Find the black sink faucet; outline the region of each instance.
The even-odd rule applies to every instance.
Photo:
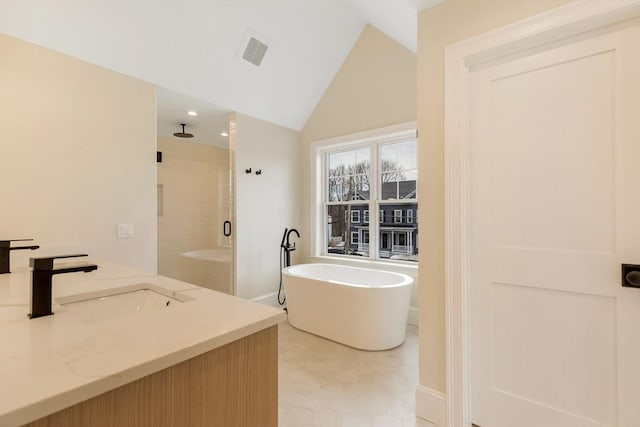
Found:
[[[36,245],[29,246],[25,246],[11,247],[11,242],[16,242],[33,241],[33,239],[18,239],[16,240],[0,240],[0,274],[10,273],[10,252],[13,250],[34,250],[40,247]]]
[[[76,272],[89,272],[97,270],[98,266],[93,264],[82,265],[76,267],[58,268],[54,268],[54,260],[66,258],[84,257],[89,255],[83,254],[77,254],[75,255],[67,255],[50,257],[34,258],[30,258],[30,266],[33,270],[32,275],[31,312],[28,316],[32,319],[53,314],[52,309],[52,281],[53,275]]]

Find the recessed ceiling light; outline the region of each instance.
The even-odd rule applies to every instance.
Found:
[[[222,132],[220,135],[224,137],[227,137],[228,135],[228,133],[226,132]]]
[[[195,111],[193,110],[189,110],[187,114],[190,116],[196,116],[199,114]]]

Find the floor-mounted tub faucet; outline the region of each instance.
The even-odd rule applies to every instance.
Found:
[[[53,314],[52,309],[52,281],[53,275],[76,272],[83,272],[87,273],[92,271],[97,270],[98,266],[93,264],[83,265],[75,267],[59,268],[54,268],[54,260],[66,258],[84,257],[89,255],[83,254],[78,254],[74,255],[67,255],[50,257],[34,258],[30,258],[30,266],[33,270],[32,275],[31,310],[29,316],[31,319],[45,316]]]
[[[25,246],[11,247],[11,242],[16,242],[33,241],[33,239],[18,239],[16,240],[0,240],[0,274],[10,273],[10,252],[13,250],[34,250],[40,247],[37,245]]]

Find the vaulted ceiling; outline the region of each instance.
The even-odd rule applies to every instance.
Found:
[[[11,35],[208,102],[228,110],[237,111],[296,130],[301,130],[367,22],[371,23],[411,50],[416,51],[416,33],[417,11],[440,0],[75,0],[0,0],[0,32]],[[251,35],[267,44],[268,48],[262,64],[258,67],[242,60],[243,42]]]

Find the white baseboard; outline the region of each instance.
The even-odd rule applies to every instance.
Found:
[[[416,416],[421,419],[433,424],[437,427],[446,427],[446,415],[447,411],[446,400],[446,395],[442,393],[423,386],[419,384],[416,387]]]
[[[278,302],[278,292],[271,292],[273,293],[266,294],[253,298],[249,299],[252,301],[276,308],[283,308],[287,305],[281,306]]]
[[[408,318],[407,322],[409,325],[418,326],[419,319],[418,312],[418,308],[416,307],[410,307],[409,310]]]

